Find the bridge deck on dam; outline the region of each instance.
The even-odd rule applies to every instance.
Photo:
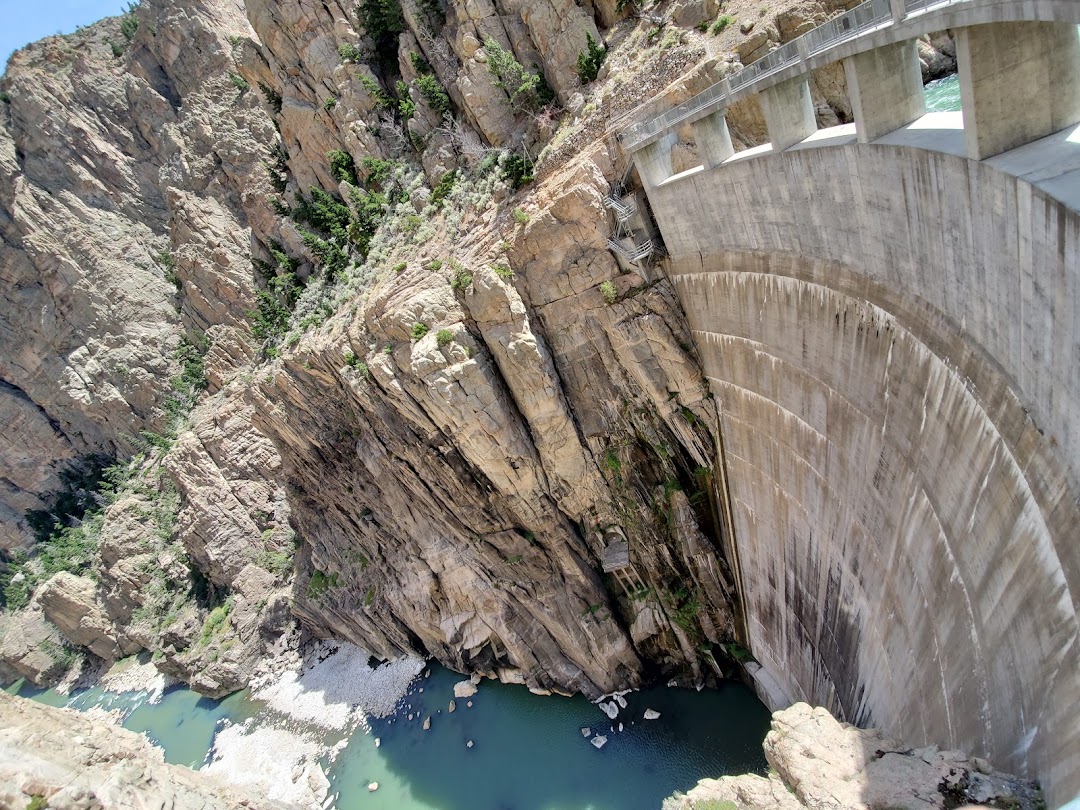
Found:
[[[985,164],[1014,177],[1025,180],[1074,211],[1080,212],[1080,124],[1070,126],[1054,134],[984,160]],[[962,112],[932,112],[907,125],[874,140],[872,144],[910,147],[960,156],[965,154],[965,137]],[[855,124],[846,124],[818,130],[786,151],[792,151],[853,144],[857,142]],[[721,164],[725,166],[774,154],[772,144],[766,143],[736,153]],[[702,165],[671,176],[658,185],[674,184],[705,169]]]

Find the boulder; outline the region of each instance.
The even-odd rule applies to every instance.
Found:
[[[467,698],[474,695],[478,692],[476,685],[472,683],[472,681],[467,680],[459,682],[454,685],[454,694],[455,698]]]
[[[68,572],[59,572],[38,589],[35,599],[40,604],[45,615],[72,644],[89,649],[94,654],[109,663],[139,650],[140,645],[132,641],[111,622],[98,595],[96,583],[88,578],[77,576]]]
[[[602,748],[607,742],[607,737],[603,735],[595,735],[590,741],[593,746],[598,749]]]
[[[645,710],[644,715],[644,719],[649,720],[653,720],[657,719],[661,716],[660,712],[654,710],[650,708]]]

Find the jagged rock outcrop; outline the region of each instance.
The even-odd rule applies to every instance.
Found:
[[[941,751],[934,747],[913,750],[873,729],[862,730],[836,721],[827,710],[799,703],[775,714],[763,748],[771,768],[767,777],[748,775],[701,780],[688,794],[665,800],[664,810],[693,810],[697,807],[731,806],[737,810],[797,810],[801,808],[833,808],[840,810],[932,810],[962,806],[986,806],[1034,810],[1046,806],[1035,783],[995,771],[986,761],[957,751]]]
[[[58,709],[0,692],[0,806],[15,808],[45,806],[62,810],[127,810],[134,807],[167,807],[186,810],[206,808],[285,807],[279,803],[226,784],[215,777],[164,762],[162,749],[152,745],[144,735],[133,733],[97,716],[68,709]]]
[[[141,645],[129,639],[125,633],[116,631],[98,595],[96,583],[88,578],[73,575],[67,572],[60,572],[48,580],[38,591],[35,597],[41,607],[46,619],[56,626],[67,640],[73,644],[87,649],[93,654],[107,662],[113,662],[140,649]]]

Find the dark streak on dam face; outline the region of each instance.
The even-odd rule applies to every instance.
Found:
[[[1009,770],[1041,778],[1054,805],[1080,794],[1080,665],[1077,630],[1080,561],[1080,217],[1022,180],[965,158],[898,147],[850,145],[776,154],[688,174],[648,190],[649,199],[671,256],[668,267],[692,328],[719,410],[747,630],[752,651],[778,687],[766,700],[809,700],[859,724],[875,724],[911,743],[970,750]]]

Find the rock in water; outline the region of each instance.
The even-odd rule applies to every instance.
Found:
[[[592,745],[598,749],[602,748],[607,742],[607,737],[603,735],[597,735],[590,740]]]
[[[471,749],[472,748],[474,744],[472,740],[468,740],[470,741],[467,741],[467,748]]]
[[[372,782],[368,784],[367,788],[369,792],[375,792],[379,787],[379,782]]]
[[[615,719],[618,714],[618,707],[613,701],[608,703],[601,702],[599,705],[600,709],[611,719]]]
[[[661,715],[659,712],[652,709],[646,709],[644,713],[644,719],[649,720],[653,720],[658,719]]]
[[[449,713],[453,713],[456,709],[456,704],[455,700],[451,699],[449,703],[448,710]]]
[[[423,725],[423,730],[430,730],[431,726],[431,717],[429,716],[424,719]]]
[[[618,731],[621,733],[624,729],[624,727],[623,723],[619,723],[618,727]]]
[[[456,698],[467,698],[477,693],[477,686],[468,680],[459,682],[454,685],[454,694]]]
[[[381,743],[381,739],[380,738],[376,738],[375,737],[374,742],[376,748],[380,747]]]
[[[471,700],[466,703],[467,708],[471,708],[473,707],[473,703]]]
[[[587,738],[592,734],[591,728],[587,727],[582,727],[581,732],[583,737]]]
[[[615,701],[621,709],[625,709],[627,707],[627,703],[624,697],[620,694],[616,694],[614,698]]]

